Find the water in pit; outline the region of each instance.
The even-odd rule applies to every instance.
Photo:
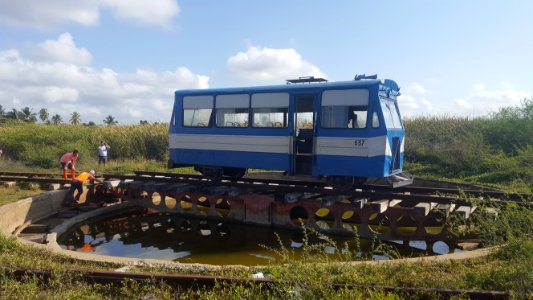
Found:
[[[275,251],[264,248],[281,249],[280,240],[285,249],[290,249],[297,258],[302,252],[304,235],[302,231],[293,231],[214,221],[209,221],[172,214],[153,212],[149,213],[143,210],[138,210],[117,215],[117,214],[90,219],[78,224],[60,236],[57,241],[64,249],[113,256],[169,260],[184,263],[197,263],[219,265],[266,265],[279,259]],[[429,250],[423,241],[413,241],[404,243],[400,241],[391,241],[388,245],[404,257],[422,256],[435,253],[440,254],[456,251],[443,242],[435,243]],[[335,242],[336,247],[323,247],[324,253],[331,253],[331,260],[342,259],[338,252],[347,250],[357,253],[369,251],[372,241],[365,239],[356,239],[352,237],[328,237]],[[317,234],[308,235],[311,244],[324,243],[324,237]],[[390,259],[381,253],[372,255],[372,259]]]

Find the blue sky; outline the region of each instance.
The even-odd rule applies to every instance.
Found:
[[[533,97],[533,1],[457,1],[388,0],[380,1],[291,1],[139,0],[0,0],[0,103],[5,110],[18,109],[28,106],[36,112],[43,107],[67,121],[73,111],[80,113],[82,121],[100,123],[108,115],[112,115],[122,124],[137,123],[141,120],[168,122],[173,102],[173,92],[178,89],[284,84],[285,79],[311,75],[324,77],[331,81],[352,80],[355,74],[378,74],[379,78],[390,78],[398,82],[403,90],[399,102],[404,117],[438,115],[475,117],[486,115],[504,106],[519,106],[522,99]]]

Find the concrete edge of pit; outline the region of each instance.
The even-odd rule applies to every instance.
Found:
[[[128,266],[138,266],[157,267],[171,269],[206,271],[210,270],[233,269],[234,268],[256,270],[267,266],[218,265],[192,264],[155,259],[145,259],[126,257],[120,257],[63,250],[57,242],[57,237],[76,224],[96,216],[114,212],[139,205],[130,203],[123,203],[104,207],[80,214],[55,227],[47,236],[47,244],[36,243],[17,237],[21,243],[50,251],[56,254],[68,256],[72,258],[87,261],[118,264]],[[35,222],[54,215],[62,206],[66,190],[58,190],[47,192],[12,203],[0,206],[0,231],[6,236],[12,236],[17,228],[28,222]],[[363,264],[374,264],[378,265],[385,264],[414,263],[435,263],[448,261],[472,259],[490,255],[497,247],[491,247],[456,253],[403,259],[376,261],[333,262],[328,264],[352,265]]]

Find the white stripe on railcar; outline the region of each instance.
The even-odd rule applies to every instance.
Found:
[[[390,156],[392,152],[391,151],[387,136],[385,136],[359,138],[355,137],[316,137],[316,155],[328,155],[349,156],[370,157],[386,155]]]
[[[238,135],[180,134],[170,134],[169,141],[170,149],[208,150],[229,151],[259,152],[289,154],[292,150],[292,138],[288,136],[254,136]],[[330,155],[347,156],[370,157],[380,156],[384,155],[391,156],[392,152],[386,135],[377,137],[364,138],[348,137],[316,137],[316,155]]]
[[[169,139],[169,145],[170,149],[210,150],[227,151],[263,152],[270,153],[277,153],[288,154],[290,149],[290,136],[256,136],[234,135],[222,135],[196,134],[192,135],[188,134],[170,134]]]

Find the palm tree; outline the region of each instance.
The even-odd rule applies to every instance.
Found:
[[[55,114],[57,115],[52,116],[51,121],[52,119],[52,124],[57,125],[61,124],[62,123],[62,119],[60,115],[59,114]]]
[[[48,121],[49,115],[49,113],[47,109],[45,108],[41,108],[39,111],[39,117],[43,123],[47,123],[45,122]]]
[[[81,122],[80,114],[78,112],[74,112],[71,114],[70,123],[73,125],[79,125]]]
[[[25,122],[31,122],[33,123],[37,121],[36,115],[38,115],[35,113],[31,111],[33,110],[28,107],[25,107],[20,111],[21,115],[21,119]]]
[[[17,109],[13,108],[12,110],[6,113],[6,117],[10,119],[17,120],[19,120],[21,118],[21,114]]]
[[[115,125],[119,122],[117,121],[116,121],[114,117],[110,115],[108,115],[103,121],[103,123],[109,126]]]
[[[2,105],[0,105],[0,123],[3,123],[5,121],[6,117],[6,113]]]

